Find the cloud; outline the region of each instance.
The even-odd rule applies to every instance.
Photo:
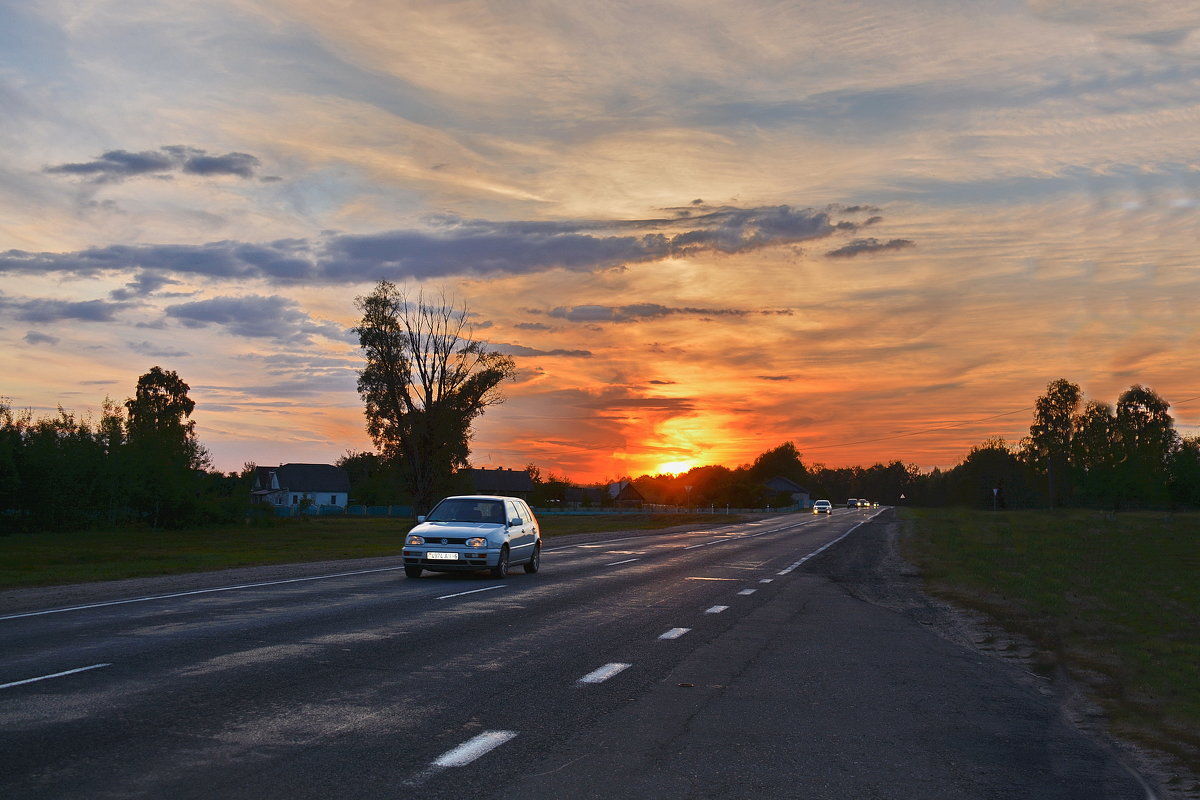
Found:
[[[894,251],[915,246],[913,241],[905,239],[893,239],[886,242],[881,242],[874,238],[857,239],[842,247],[824,253],[829,258],[851,258],[863,254],[871,254],[890,251]]]
[[[59,338],[51,335],[35,331],[28,331],[22,339],[28,344],[35,345],[47,344],[54,345],[59,343]]]
[[[175,145],[162,147],[155,151],[130,152],[125,150],[111,150],[88,162],[68,163],[44,167],[45,173],[83,177],[97,183],[115,182],[146,175],[168,177],[174,172],[205,176],[230,175],[245,178],[252,178],[261,161],[253,155],[237,152],[209,156],[205,150],[184,146]]]
[[[545,313],[549,316],[573,322],[624,322],[658,318],[674,315],[684,315],[708,317],[722,316],[743,317],[754,315],[791,315],[792,311],[788,309],[758,310],[751,310],[724,308],[670,307],[649,303],[618,306],[584,305],[572,307],[557,307]]]
[[[63,272],[89,276],[112,270],[141,270],[144,282],[149,275],[189,274],[222,279],[266,279],[282,283],[357,283],[384,278],[397,281],[466,275],[529,274],[557,268],[575,271],[595,271],[704,253],[733,254],[827,237],[876,221],[834,220],[832,214],[870,213],[870,207],[818,210],[781,207],[687,209],[688,216],[635,220],[501,221],[473,220],[444,216],[431,219],[429,228],[353,235],[331,233],[316,239],[288,239],[265,243],[221,241],[198,245],[151,244],[106,246],[66,253],[36,253],[12,249],[0,255],[0,272]]]
[[[128,342],[127,345],[130,349],[137,353],[155,358],[178,358],[190,356],[190,352],[172,348],[164,348],[145,340],[138,342]]]
[[[129,307],[130,303],[108,302],[99,300],[83,301],[69,301],[41,298],[10,298],[0,293],[0,312],[11,311],[14,319],[30,322],[51,323],[69,320],[92,322],[112,322],[117,313]]]
[[[288,343],[307,343],[313,335],[350,342],[352,336],[344,329],[330,323],[318,323],[301,310],[295,301],[281,296],[248,295],[236,297],[223,296],[206,300],[168,306],[165,311],[168,317],[188,327],[200,328],[216,325],[223,327],[233,334],[254,338],[269,338]]]
[[[109,296],[115,300],[127,300],[137,297],[147,297],[167,285],[180,285],[180,281],[158,274],[143,272],[126,284],[125,288],[111,291]]]
[[[559,356],[585,358],[589,358],[593,356],[592,352],[587,350],[569,350],[565,349],[541,350],[514,344],[498,344],[494,346],[495,350],[505,355],[524,356]]]

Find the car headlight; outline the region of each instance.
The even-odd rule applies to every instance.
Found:
[[[486,547],[488,543],[486,538],[480,537],[467,539],[465,543],[467,547],[480,548]]]
[[[406,545],[424,545],[425,541],[422,536],[410,534],[406,539]]]

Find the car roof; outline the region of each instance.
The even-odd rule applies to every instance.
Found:
[[[521,498],[511,496],[491,495],[457,495],[443,498],[443,500],[498,500],[502,501],[507,500],[521,500]]]

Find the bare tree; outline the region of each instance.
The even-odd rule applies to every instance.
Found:
[[[417,513],[428,510],[455,470],[467,465],[472,422],[489,406],[504,402],[497,386],[516,375],[513,359],[488,349],[486,343],[473,338],[466,309],[456,309],[443,295],[430,302],[421,292],[413,299],[407,290],[383,279],[369,296],[356,298],[356,306],[364,313],[356,331],[367,363],[359,375],[358,390],[364,401],[368,432],[383,456],[405,462]]]

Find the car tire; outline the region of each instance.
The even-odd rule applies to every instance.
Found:
[[[529,574],[533,574],[538,572],[540,568],[540,555],[541,545],[536,543],[532,554],[528,562],[525,563],[524,568],[525,572]]]
[[[419,578],[421,575],[423,570],[420,566],[404,565],[404,571],[407,578]]]
[[[507,577],[509,570],[509,549],[507,545],[504,545],[500,552],[497,564],[491,568],[490,573],[492,577],[501,579]]]

